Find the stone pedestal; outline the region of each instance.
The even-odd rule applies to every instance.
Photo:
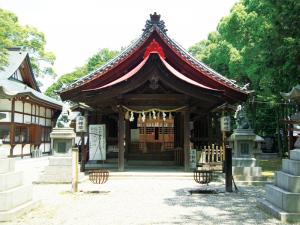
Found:
[[[262,181],[265,179],[261,175],[261,167],[258,167],[258,163],[256,159],[257,155],[261,153],[261,142],[264,140],[260,136],[256,135],[252,129],[236,129],[233,133],[228,140],[233,151],[233,155],[232,164],[233,166],[232,171],[235,181],[242,181],[250,183],[257,181]]]
[[[8,221],[18,216],[31,210],[39,205],[41,201],[32,201],[32,185],[23,185],[23,171],[15,171],[15,159],[11,158],[0,158],[0,222],[4,221]]]
[[[258,202],[259,206],[266,210],[268,212],[272,214],[279,219],[284,222],[300,222],[300,149],[295,149],[290,152],[290,159],[283,159],[282,164],[282,170],[276,172],[274,184],[266,185],[266,199],[259,199]]]
[[[53,156],[49,157],[49,165],[45,169],[44,173],[40,177],[37,183],[72,183],[72,158],[71,154],[72,150],[72,146],[74,145],[76,135],[73,128],[54,128],[50,135],[51,140],[51,144]]]

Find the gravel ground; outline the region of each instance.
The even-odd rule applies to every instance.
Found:
[[[224,193],[224,185],[221,183],[212,183],[208,186],[196,184],[191,178],[157,177],[142,177],[114,178],[109,180],[106,184],[100,185],[91,184],[88,180],[79,185],[80,192],[73,194],[71,192],[71,185],[50,185],[36,184],[33,186],[34,190],[34,198],[43,200],[40,207],[10,222],[0,223],[0,225],[94,225],[101,224],[105,225],[112,224],[120,225],[125,224],[131,225],[136,224],[144,225],[169,224],[265,224],[273,225],[282,223],[257,208],[256,199],[261,198],[265,195],[263,186],[239,186],[239,193]],[[44,159],[35,160],[21,161],[17,162],[16,168],[22,168],[28,181],[31,179],[35,180],[38,174],[48,162]],[[195,194],[191,195],[189,191],[199,189],[211,189],[218,190],[219,194]]]
[[[132,178],[130,179],[117,179],[109,180],[105,185],[95,185],[87,181],[79,185],[80,192],[73,194],[70,191],[70,185],[34,185],[34,192],[35,198],[43,199],[41,206],[25,215],[10,222],[2,223],[2,225],[63,225],[76,225],[115,224],[119,225],[124,224],[239,224],[283,224],[266,214],[256,206],[256,199],[264,195],[264,188],[247,186],[240,187],[240,192],[236,193],[202,194],[190,194],[188,190],[193,190],[200,187],[194,181],[185,179],[142,178],[136,179]],[[214,183],[208,186],[200,186],[203,188],[218,189],[220,192],[224,191],[224,186],[219,183]]]

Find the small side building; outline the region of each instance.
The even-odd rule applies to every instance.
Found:
[[[55,124],[55,120],[63,107],[61,102],[42,94],[38,86],[33,73],[28,53],[20,50],[20,48],[13,48],[8,50],[8,63],[0,72],[0,139],[3,143],[0,150],[6,152],[4,153],[11,157],[17,157],[32,156],[50,153],[50,132]]]

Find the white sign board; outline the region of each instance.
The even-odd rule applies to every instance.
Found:
[[[195,169],[196,169],[197,165],[197,153],[196,149],[191,149],[190,152],[190,168]]]
[[[231,130],[230,123],[231,123],[230,116],[224,116],[222,117],[221,118],[221,131],[225,131],[229,132]]]
[[[94,125],[89,125],[89,160],[106,160],[106,129],[105,124],[92,124]]]
[[[76,119],[76,132],[87,132],[87,126],[86,117],[82,116],[77,116]]]

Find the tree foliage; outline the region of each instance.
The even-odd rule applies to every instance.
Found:
[[[59,98],[57,94],[57,90],[58,92],[63,86],[67,85],[88,74],[100,67],[113,58],[118,54],[118,51],[112,51],[106,48],[104,48],[99,51],[91,57],[90,57],[85,65],[76,69],[73,72],[62,75],[59,79],[48,88],[45,93],[47,95],[55,98]]]
[[[52,66],[55,60],[55,55],[51,52],[45,51],[45,46],[46,42],[44,34],[33,27],[29,26],[22,26],[19,24],[17,16],[13,13],[6,10],[0,9],[0,69],[7,64],[7,48],[19,46],[24,50],[29,52],[30,57],[34,74],[38,77],[42,76],[47,75],[55,76]]]
[[[201,41],[190,48],[191,53],[217,71],[241,84],[250,83],[250,89],[255,91],[253,104],[248,104],[249,111],[251,114],[257,132],[261,134],[278,134],[283,125],[279,121],[287,115],[290,109],[285,109],[279,92],[287,92],[300,81],[300,1],[294,0],[242,0],[233,6],[229,15],[223,18],[219,23],[216,32],[212,33],[208,36],[207,40]]]

